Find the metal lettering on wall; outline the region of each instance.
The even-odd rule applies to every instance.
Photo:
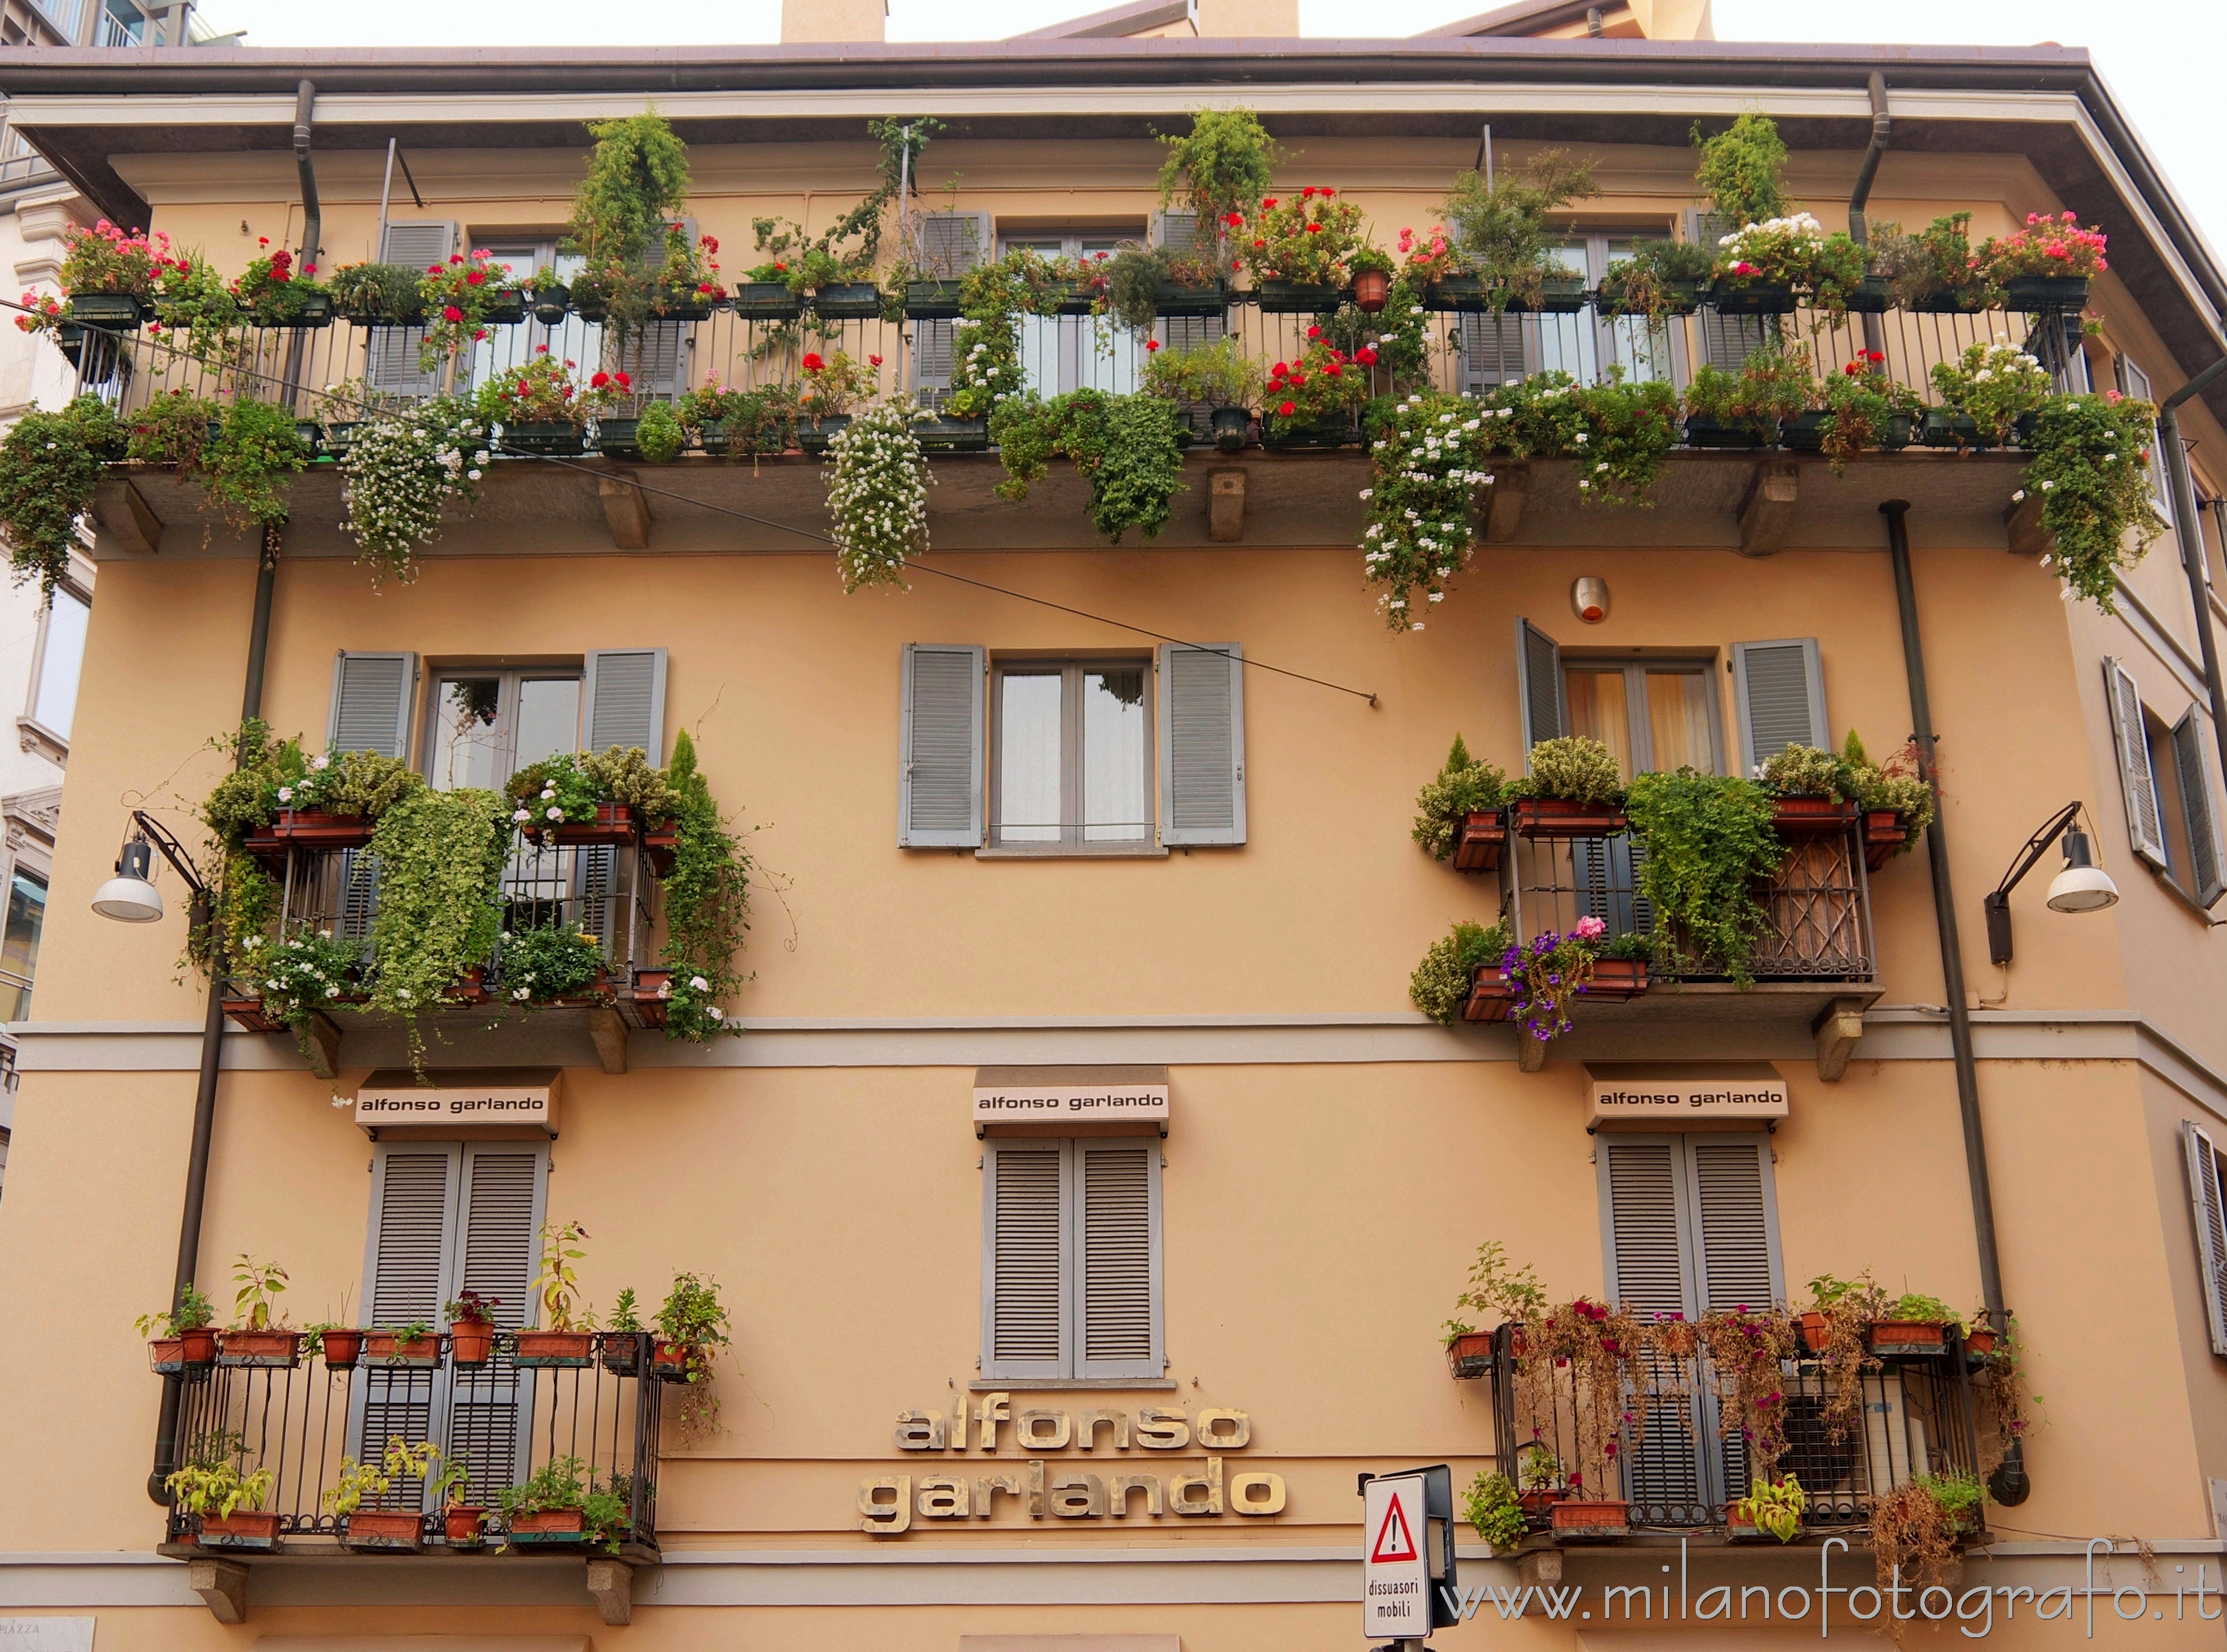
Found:
[[[1143,1407],[1133,1413],[1109,1406],[1086,1410],[1025,1409],[1014,1413],[1010,1393],[984,1394],[971,1412],[965,1395],[954,1397],[951,1413],[906,1411],[897,1416],[894,1443],[902,1451],[960,1453],[996,1454],[1008,1444],[1027,1457],[1009,1472],[973,1476],[948,1473],[870,1477],[860,1483],[857,1505],[865,1532],[889,1536],[909,1530],[915,1520],[992,1520],[1005,1515],[1056,1519],[1275,1516],[1286,1508],[1286,1483],[1273,1472],[1226,1470],[1223,1456],[1249,1445],[1251,1425],[1248,1413],[1224,1408]],[[1082,1465],[1043,1455],[1053,1451],[1098,1452],[1200,1451],[1204,1457],[1168,1463],[1185,1473],[1063,1471]]]

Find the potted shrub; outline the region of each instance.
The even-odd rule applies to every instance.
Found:
[[[1143,385],[1145,392],[1186,406],[1203,405],[1209,409],[1209,426],[1216,446],[1223,453],[1239,452],[1250,435],[1254,409],[1260,405],[1265,380],[1260,365],[1244,352],[1241,341],[1228,335],[1210,342],[1177,350],[1149,349]]]
[[[636,1294],[631,1286],[619,1292],[599,1344],[601,1362],[605,1369],[617,1375],[635,1375],[641,1370],[642,1351],[641,1343],[646,1329],[639,1317]]]
[[[807,453],[824,453],[836,435],[850,424],[853,407],[871,399],[878,389],[878,361],[859,363],[839,348],[825,357],[809,350],[801,358],[801,377],[796,389],[799,443]]]
[[[1322,314],[1336,309],[1351,280],[1352,258],[1367,246],[1365,217],[1357,205],[1327,188],[1307,186],[1288,197],[1262,196],[1234,232],[1237,260],[1252,277],[1254,302],[1264,313]]]
[[[288,1275],[275,1261],[257,1261],[244,1253],[236,1260],[233,1278],[238,1288],[235,1301],[236,1324],[220,1336],[218,1363],[229,1367],[276,1367],[291,1368],[298,1363],[303,1335],[284,1325],[284,1314],[277,1312],[275,1298],[285,1291]]]
[[[1784,1545],[1793,1542],[1802,1535],[1802,1516],[1808,1505],[1808,1496],[1792,1472],[1782,1476],[1754,1478],[1749,1494],[1735,1502],[1727,1513],[1727,1538],[1733,1542],[1768,1538]]]
[[[1866,867],[1873,871],[1881,871],[1891,858],[1913,848],[1917,836],[1930,825],[1936,808],[1934,792],[1922,776],[1920,758],[1915,742],[1907,742],[1882,764],[1870,760],[1856,731],[1852,729],[1844,744],[1841,758],[1850,794],[1864,811],[1863,827]]]
[[[1992,307],[2000,297],[1969,240],[1970,213],[1941,216],[1914,234],[1905,234],[1894,224],[1875,226],[1871,239],[1871,266],[1886,278],[1892,301],[1918,314],[1970,314]]]
[[[705,321],[729,300],[716,260],[718,242],[710,234],[699,234],[692,246],[688,240],[683,225],[674,220],[666,226],[663,258],[649,271],[648,293],[651,308],[659,317],[686,322]]]
[[[1773,793],[1774,827],[1781,838],[1842,835],[1854,825],[1859,811],[1850,798],[1850,782],[1841,759],[1834,753],[1797,743],[1787,746],[1763,764],[1762,783]]]
[[[467,1287],[460,1291],[457,1298],[446,1304],[451,1361],[458,1366],[485,1364],[491,1355],[495,1333],[491,1311],[501,1305],[499,1298],[483,1298]]]
[[[182,1289],[176,1304],[169,1310],[141,1317],[135,1322],[138,1335],[149,1340],[150,1362],[157,1375],[182,1375],[195,1368],[205,1372],[217,1358],[217,1334],[213,1327],[214,1304],[188,1281]]]
[[[577,1545],[592,1540],[615,1544],[615,1534],[629,1518],[628,1498],[614,1485],[604,1487],[590,1477],[586,1464],[577,1456],[552,1458],[519,1486],[502,1489],[498,1494],[499,1508],[507,1529],[506,1547],[520,1545],[538,1547]]]
[[[1464,1496],[1464,1518],[1496,1554],[1513,1552],[1528,1532],[1529,1523],[1515,1486],[1503,1474],[1478,1472]]]
[[[1476,272],[1486,309],[1522,312],[1577,313],[1586,303],[1586,282],[1560,261],[1558,231],[1548,214],[1598,191],[1589,163],[1573,160],[1564,150],[1547,150],[1535,156],[1525,167],[1488,182],[1474,169],[1460,175],[1440,209],[1460,261]]]
[[[1749,450],[1761,448],[1775,437],[1775,428],[1767,428],[1764,420],[1748,410],[1742,376],[1706,361],[1694,369],[1685,394],[1684,439],[1688,446],[1695,449]]]
[[[1543,1444],[1535,1441],[1523,1448],[1518,1458],[1521,1483],[1518,1503],[1528,1518],[1544,1524],[1553,1506],[1564,1498],[1567,1489],[1561,1464],[1553,1451]]]
[[[1433,944],[1410,977],[1410,997],[1420,1010],[1442,1024],[1450,1025],[1458,1017],[1472,1020],[1498,1019],[1485,1008],[1495,986],[1503,1011],[1509,990],[1495,973],[1510,938],[1504,921],[1488,927],[1469,921],[1453,924],[1448,934]]]
[[[1884,370],[1884,354],[1868,350],[1854,358],[1824,384],[1824,416],[1817,445],[1832,462],[1836,475],[1843,473],[1847,461],[1866,448],[1896,452],[1910,444],[1924,410],[1917,392],[1890,379]]]
[[[684,393],[674,410],[680,424],[705,453],[731,459],[779,454],[795,445],[794,391],[783,383],[744,389],[722,386],[712,378]]]
[[[547,1319],[547,1328],[514,1332],[515,1362],[521,1367],[584,1367],[591,1362],[594,1343],[591,1315],[576,1310],[577,1283],[571,1265],[585,1254],[577,1246],[589,1235],[577,1221],[561,1225],[546,1221],[541,1228],[542,1254],[534,1288]]]
[[[708,1390],[718,1351],[731,1343],[729,1314],[719,1301],[717,1280],[686,1273],[676,1276],[655,1317],[657,1332],[652,1353],[652,1374],[660,1381],[687,1385],[680,1399],[679,1419],[685,1434],[707,1433],[717,1419],[720,1402]]]
[[[469,1473],[467,1453],[454,1450],[443,1464],[440,1474],[426,1485],[426,1495],[442,1514],[443,1538],[448,1547],[462,1550],[475,1550],[482,1546],[488,1507],[469,1501]]]
[[[426,319],[421,284],[427,271],[412,267],[368,263],[340,266],[331,275],[327,287],[336,315],[364,327],[414,325]]]
[[[410,1446],[399,1434],[388,1438],[381,1461],[359,1464],[354,1458],[344,1457],[334,1486],[323,1492],[323,1508],[340,1518],[341,1543],[348,1548],[367,1552],[417,1552],[423,1535],[424,1516],[420,1509],[377,1507],[392,1498],[397,1480],[424,1480],[441,1454],[430,1442]]]
[[[1706,297],[1715,261],[1714,249],[1699,244],[1641,239],[1633,241],[1631,256],[1611,262],[1605,272],[1598,299],[1604,315],[1643,316],[1651,323],[1658,325],[1669,316],[1692,315]]]
[[[2107,236],[2098,229],[2079,227],[2076,214],[2067,210],[2058,215],[2028,214],[2026,227],[2007,237],[1990,239],[1977,255],[1981,274],[2002,290],[2008,307],[2031,313],[2078,311],[2085,305],[2091,277],[2107,269]]]
[[[1535,743],[1528,755],[1526,774],[1507,783],[1506,794],[1510,800],[1512,828],[1525,838],[1593,838],[1615,834],[1626,829],[1623,805],[1625,788],[1616,758],[1605,744],[1584,737],[1568,737]]]
[[[544,344],[527,362],[493,375],[477,390],[474,400],[475,411],[496,432],[501,447],[511,451],[552,456],[575,456],[584,452],[584,424],[585,417],[571,373],[574,363],[554,355]]]
[[[418,1321],[399,1326],[368,1330],[364,1333],[363,1358],[386,1366],[429,1367],[439,1363],[441,1341],[430,1322]]]
[[[1418,793],[1411,838],[1436,858],[1465,872],[1496,870],[1506,836],[1506,824],[1503,810],[1507,781],[1499,766],[1472,758],[1458,732],[1441,771]]]
[[[1878,1356],[1938,1355],[1944,1351],[1948,1330],[1953,1327],[1962,1333],[1962,1318],[1937,1297],[1907,1292],[1888,1303],[1869,1328],[1867,1339],[1870,1350]]]
[[[175,1509],[196,1520],[197,1543],[206,1549],[273,1551],[278,1547],[282,1515],[258,1507],[274,1485],[275,1475],[267,1467],[245,1473],[242,1437],[236,1432],[218,1432],[197,1440],[189,1460],[166,1477],[164,1483]]]
[[[1456,1302],[1457,1311],[1472,1311],[1505,1324],[1523,1322],[1543,1311],[1547,1299],[1531,1264],[1514,1269],[1500,1241],[1482,1242],[1471,1264],[1466,1287]],[[1481,1332],[1457,1317],[1444,1323],[1445,1341],[1454,1376],[1464,1380],[1488,1375],[1494,1359],[1495,1333]]]

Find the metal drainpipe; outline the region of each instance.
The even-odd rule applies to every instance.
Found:
[[[2180,437],[2177,412],[2179,405],[2192,398],[2227,368],[2227,355],[2198,372],[2160,405],[2159,442],[2165,454],[2185,571],[2187,577],[2210,703],[2209,708],[2224,775],[2227,775],[2227,722],[2223,722],[2223,706],[2227,706],[2227,689],[2223,689],[2222,668],[2211,618],[2201,526],[2191,474]]]
[[[303,199],[304,218],[303,243],[297,266],[306,273],[316,264],[322,228],[322,217],[311,150],[312,115],[316,90],[313,81],[304,79],[299,81],[292,141]]]
[[[1875,71],[1868,77],[1867,89],[1873,112],[1871,135],[1848,203],[1849,238],[1860,246],[1868,246],[1868,226],[1866,208],[1877,171],[1891,135],[1892,121],[1889,116],[1883,74]],[[1866,313],[1863,317],[1865,348],[1870,353],[1882,350],[1884,340],[1883,323],[1879,316]]]
[[[1926,837],[1978,1258],[1986,1310],[1998,1338],[2008,1336],[1995,1228],[1977,1088],[1976,1068],[1936,765],[1935,740],[1918,626],[1906,523],[1909,501],[1892,499],[1879,507],[1886,519],[1913,728],[1924,771],[1936,794],[1936,814]],[[1996,1502],[2014,1507],[2030,1495],[2031,1484],[2023,1463],[2022,1442],[2013,1439],[1988,1484]]]
[[[172,1305],[176,1306],[196,1276],[224,1031],[222,960],[214,960],[204,1023],[195,1113],[174,1278]],[[242,722],[259,717],[277,566],[282,547],[282,528],[275,525],[265,528],[259,558],[243,698]],[[178,1377],[164,1377],[154,1464],[148,1484],[150,1497],[166,1508],[171,1502],[164,1482],[178,1464],[178,1423],[183,1389]],[[189,909],[189,924],[197,929],[211,924],[214,914],[208,896],[197,896]]]

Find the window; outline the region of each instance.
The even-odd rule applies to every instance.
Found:
[[[41,616],[29,712],[41,731],[60,740],[66,752],[80,684],[89,619],[89,600],[72,588],[57,588],[51,603]]]
[[[1719,773],[1723,766],[1716,693],[1710,660],[1650,660],[1641,661],[1567,660],[1564,672],[1571,734],[1598,740],[1615,754],[1626,781],[1639,772],[1671,770],[1689,766],[1704,773]]]
[[[1031,316],[1021,317],[1021,360],[1030,392],[1049,397],[1083,387],[1119,394],[1131,393],[1137,386],[1140,347],[1136,335],[1092,316]],[[1001,252],[1030,249],[1046,258],[1108,258],[1125,244],[1133,244],[1139,238],[1138,230],[1094,230],[1001,236]]]
[[[18,864],[10,880],[3,931],[0,931],[0,1022],[28,1020],[48,887],[46,877]]]
[[[1149,1137],[986,1140],[983,1145],[984,1195],[982,1374],[989,1379],[1162,1377],[1165,1372],[1161,1278],[1160,1143]]]
[[[2211,1345],[2215,1355],[2227,1356],[2227,1206],[2223,1206],[2223,1186],[2227,1184],[2227,1167],[2206,1129],[2192,1121],[2183,1121],[2182,1131],[2194,1222],[2194,1232]]]
[[[2208,752],[2210,736],[2194,704],[2170,727],[2143,704],[2138,683],[2120,661],[2106,658],[2104,668],[2131,848],[2187,898],[2206,909],[2227,892],[2227,857],[2224,853]]]
[[[579,749],[582,681],[578,670],[561,667],[546,671],[520,672],[464,670],[434,673],[426,725],[425,772],[434,788],[443,790],[463,788],[499,788],[515,770],[551,756]]]
[[[489,336],[474,346],[470,360],[470,383],[481,385],[500,373],[529,362],[544,345],[551,354],[582,365],[578,377],[584,380],[602,363],[603,325],[570,316],[554,327],[530,318],[521,326],[488,328]],[[585,265],[584,257],[559,252],[555,239],[512,237],[477,240],[475,245],[488,252],[492,263],[510,265],[514,277],[522,280],[543,267],[551,268],[560,281],[569,284]]]
[[[1001,661],[994,667],[992,842],[1000,846],[1037,846],[1047,850],[1149,845],[1152,838],[1149,659],[1139,657],[1084,661],[1032,660]]]

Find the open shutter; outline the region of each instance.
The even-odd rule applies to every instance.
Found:
[[[582,706],[582,749],[598,753],[611,746],[641,748],[653,765],[663,762],[662,730],[664,721],[667,654],[663,647],[590,651],[587,655]]]
[[[328,747],[335,752],[368,751],[393,759],[408,756],[412,704],[417,674],[417,655],[412,652],[361,652],[343,650],[337,654],[329,722]]]
[[[375,1145],[361,1322],[367,1328],[392,1329],[419,1324],[437,1327],[451,1292],[449,1266],[463,1151],[458,1144],[409,1144]],[[409,1367],[367,1361],[361,1372],[351,1432],[357,1459],[376,1458],[393,1435],[413,1444],[434,1438],[442,1374],[438,1368]]]
[[[984,1143],[985,1228],[983,1268],[983,1342],[981,1368],[986,1379],[1064,1377],[1071,1343],[1068,1256],[1070,1241],[1067,1191],[1069,1167],[1067,1145],[1057,1140],[991,1140]]]
[[[2151,501],[2167,525],[2172,526],[2174,520],[2174,503],[2166,480],[2168,473],[2160,448],[2156,424],[2152,424],[2148,450],[2153,458],[2145,468]],[[2129,357],[2122,354],[2115,360],[2119,390],[2125,397],[2154,403],[2155,399],[2150,377]]]
[[[2227,1355],[2227,1202],[2224,1202],[2220,1158],[2207,1132],[2193,1121],[2183,1121],[2182,1135],[2192,1206],[2200,1276],[2211,1349],[2215,1355]]]
[[[1520,617],[1516,621],[1516,659],[1519,678],[1519,701],[1527,772],[1529,748],[1545,740],[1562,737],[1567,730],[1567,692],[1560,665],[1559,646],[1555,640]]]
[[[1078,1261],[1074,1320],[1077,1329],[1074,1375],[1080,1378],[1158,1377],[1164,1375],[1161,1347],[1158,1144],[1156,1140],[1082,1139],[1072,1143],[1075,1219],[1072,1241]]]
[[[2169,870],[2169,860],[2159,811],[2155,783],[2149,756],[2139,685],[2115,658],[2105,657],[2103,664],[2131,845],[2136,854],[2160,870]]]
[[[1246,840],[1241,647],[1235,642],[1197,646],[1164,644],[1158,648],[1159,833],[1162,845],[1242,845]]]
[[[463,1150],[459,1238],[453,1272],[457,1286],[498,1302],[493,1316],[499,1329],[510,1331],[528,1325],[544,1194],[546,1150],[526,1143],[468,1144]],[[475,1488],[485,1497],[495,1489],[517,1483],[519,1465],[526,1461],[532,1391],[530,1381],[521,1381],[508,1353],[497,1352],[484,1368],[457,1376],[444,1448],[450,1456],[464,1452]]]
[[[980,646],[907,644],[903,655],[898,842],[902,847],[979,847],[984,839],[983,733],[986,654]]]
[[[1732,663],[1738,717],[1742,748],[1742,773],[1752,775],[1757,768],[1793,743],[1828,749],[1831,746],[1817,641],[1813,638],[1732,644]]]
[[[2202,721],[2197,707],[2192,703],[2172,730],[2177,776],[2194,869],[2196,892],[2200,903],[2208,909],[2227,890],[2227,861],[2223,861],[2223,849]]]

